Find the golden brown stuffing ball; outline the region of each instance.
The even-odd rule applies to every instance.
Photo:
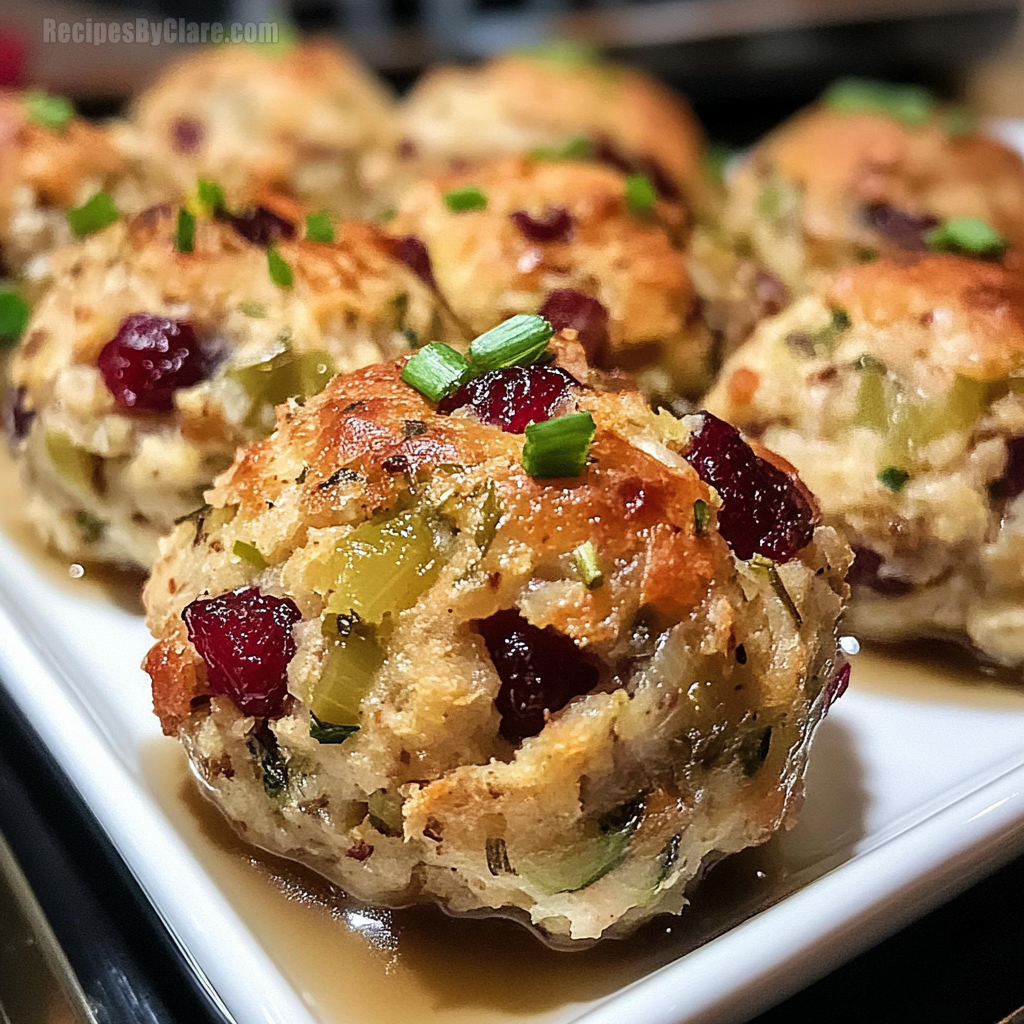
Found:
[[[591,59],[580,50],[557,45],[534,53],[505,54],[474,67],[441,66],[431,69],[416,84],[402,106],[403,155],[412,168],[428,171],[537,150],[591,157],[649,177],[667,199],[687,198],[694,207],[703,203],[706,184],[701,170],[702,130],[683,99],[638,70]]]
[[[166,539],[144,595],[155,643],[146,660],[163,729],[183,741],[200,785],[249,842],[314,867],[360,899],[391,906],[436,900],[452,911],[510,915],[565,943],[627,932],[656,913],[680,910],[703,863],[764,840],[793,819],[811,732],[849,673],[837,654],[835,624],[844,602],[848,549],[833,529],[816,525],[817,509],[788,468],[755,454],[732,428],[710,417],[653,413],[637,391],[606,392],[576,343],[561,340],[555,363],[499,368],[477,376],[438,405],[401,380],[424,354],[337,377],[305,406],[282,405],[275,435],[242,449],[208,495],[209,507]]]
[[[483,333],[517,311],[541,312],[558,329],[575,328],[591,359],[606,367],[624,367],[636,372],[648,397],[666,400],[683,393],[693,395],[710,383],[709,335],[701,321],[680,241],[685,213],[676,203],[652,198],[649,206],[631,207],[626,176],[619,170],[598,164],[513,157],[481,164],[470,170],[443,174],[417,183],[403,197],[392,231],[418,236],[428,248],[439,289],[471,334]]]
[[[761,316],[779,311],[792,297],[807,292],[819,276],[874,256],[927,251],[934,230],[950,219],[977,218],[1014,246],[1024,243],[1024,161],[1004,144],[977,131],[964,110],[939,104],[923,89],[854,81],[837,82],[818,103],[796,115],[770,134],[741,160],[729,182],[728,198],[719,234],[704,234],[694,242],[695,279],[702,294],[715,300],[717,318],[731,349]]]
[[[36,280],[47,273],[40,260],[59,243],[73,237],[65,213],[82,204],[99,191],[113,188],[123,181],[128,166],[114,145],[107,129],[80,120],[67,100],[37,92],[0,91],[0,279],[8,275]]]
[[[268,201],[225,219],[198,218],[192,252],[183,252],[176,209],[162,206],[118,223],[54,254],[54,282],[35,308],[14,362],[6,412],[7,428],[28,487],[31,515],[47,542],[75,559],[151,564],[159,537],[202,502],[202,492],[230,462],[237,443],[266,434],[273,427],[273,406],[288,397],[315,393],[336,370],[350,369],[406,351],[419,332],[432,333],[437,323],[433,295],[393,253],[392,243],[371,226],[355,222],[336,225],[337,244],[298,241],[298,213],[291,204]]]
[[[224,188],[230,205],[266,188],[291,194],[313,209],[323,209],[341,216],[361,216],[376,210],[375,189],[388,172],[396,137],[394,103],[387,89],[354,56],[336,44],[320,41],[264,46],[229,45],[205,48],[175,63],[133,103],[130,128],[123,133],[122,144],[145,170],[155,201],[191,192],[199,176],[214,180]]]
[[[1024,426],[1024,278],[1015,259],[1006,265],[947,254],[879,260],[841,272],[832,282],[761,325],[728,362],[708,402],[709,408],[756,435],[796,465],[821,502],[826,520],[845,531],[857,555],[850,577],[854,587],[850,626],[868,637],[892,640],[916,636],[950,636],[971,643],[984,658],[1008,666],[1024,666]]]

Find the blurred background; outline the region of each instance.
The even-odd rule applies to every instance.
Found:
[[[0,7],[0,82],[31,82],[75,97],[85,112],[105,114],[185,47],[177,43],[69,47],[43,41],[44,18],[66,21],[182,18],[190,21],[287,22],[309,32],[340,33],[399,88],[407,86],[426,65],[439,60],[469,59],[555,37],[590,40],[617,57],[644,66],[689,96],[713,139],[734,145],[747,144],[782,117],[814,97],[834,77],[850,74],[926,84],[943,96],[967,97],[989,116],[1024,116],[1024,35],[1019,26],[1020,4],[1014,0],[795,0],[138,0],[130,6],[5,0]]]

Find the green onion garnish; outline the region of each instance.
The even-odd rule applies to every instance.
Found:
[[[291,288],[294,282],[294,277],[292,269],[288,263],[280,254],[275,246],[270,246],[267,250],[268,271],[271,279],[277,286],[284,289]]]
[[[37,124],[55,131],[62,131],[75,116],[73,104],[65,97],[34,91],[28,93],[24,99],[25,113],[30,120]]]
[[[926,241],[929,248],[938,251],[951,251],[981,258],[999,258],[1008,246],[1008,241],[986,221],[971,217],[961,217],[947,220],[927,234]]]
[[[232,553],[237,557],[247,562],[260,571],[267,568],[267,564],[266,559],[255,545],[240,540],[236,540],[232,547]]]
[[[101,191],[95,194],[81,206],[67,211],[66,219],[74,235],[80,238],[87,236],[117,221],[119,214],[113,199],[109,193]]]
[[[894,467],[888,467],[877,473],[877,479],[890,491],[894,493],[900,492],[909,479],[909,473]]]
[[[359,725],[339,725],[321,721],[310,711],[310,737],[322,744],[334,744],[341,743],[359,730]]]
[[[307,240],[320,243],[330,244],[335,242],[335,232],[330,216],[325,212],[318,212],[307,215],[305,236]]]
[[[587,40],[563,38],[550,40],[524,47],[519,51],[524,55],[567,69],[574,69],[601,62],[601,49],[594,43]]]
[[[469,348],[469,355],[475,369],[482,372],[506,367],[530,365],[538,360],[545,350],[554,331],[550,323],[541,316],[533,314],[520,314],[510,318],[473,340]]]
[[[477,186],[469,185],[446,192],[443,196],[446,207],[453,212],[462,212],[486,209],[488,201],[485,193]]]
[[[571,137],[560,145],[535,147],[529,151],[529,157],[535,161],[588,160],[594,156],[594,144],[592,139],[585,135],[577,135]]]
[[[0,296],[0,349],[13,347],[18,343],[27,325],[30,315],[30,309],[27,303],[18,293],[11,291],[1,291]]]
[[[694,501],[693,509],[695,534],[699,536],[705,533],[710,520],[710,509],[708,503],[702,499],[698,499]]]
[[[174,241],[175,250],[182,253],[193,253],[195,241],[196,218],[186,207],[180,207],[178,213]]]
[[[596,430],[594,420],[589,412],[580,412],[530,424],[526,427],[522,463],[528,474],[535,479],[542,479],[579,476],[583,471]]]
[[[653,208],[657,200],[657,192],[651,180],[645,174],[631,174],[626,179],[624,192],[626,204],[629,209],[637,213],[649,211]]]
[[[208,216],[214,216],[226,212],[227,206],[224,191],[219,184],[209,179],[199,178],[197,182],[197,198],[202,211]]]
[[[822,97],[824,103],[841,113],[882,113],[908,126],[918,126],[927,121],[934,113],[935,105],[934,99],[926,89],[918,86],[908,86],[861,79],[844,79],[833,83]]]
[[[401,379],[431,400],[437,402],[452,392],[470,376],[470,368],[464,356],[444,343],[433,342],[420,349],[406,362],[401,374]]]
[[[80,508],[75,514],[75,522],[85,543],[94,543],[99,540],[105,529],[106,523],[88,511]]]
[[[573,550],[573,557],[577,571],[587,590],[594,590],[600,587],[604,581],[604,576],[601,569],[597,549],[593,542],[589,540]]]

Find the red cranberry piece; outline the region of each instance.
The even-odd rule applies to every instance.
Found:
[[[833,675],[826,684],[826,691],[827,707],[831,707],[846,691],[848,687],[851,673],[851,664],[844,660],[837,668]]]
[[[992,487],[993,496],[997,499],[1009,499],[1017,496],[1024,492],[1024,437],[1017,437],[1006,441],[1006,465],[1002,476]]]
[[[295,224],[264,206],[256,206],[245,210],[237,214],[227,214],[221,215],[241,237],[258,246],[268,246],[282,240],[292,239],[296,233]]]
[[[505,432],[521,434],[529,423],[547,421],[572,397],[572,388],[582,386],[573,376],[561,368],[552,366],[508,367],[490,371],[468,382],[439,404],[439,411],[448,413],[469,405],[483,423],[499,427]]]
[[[476,623],[502,684],[495,703],[501,715],[500,732],[503,737],[513,743],[519,743],[526,737],[538,734],[545,725],[545,712],[559,711],[574,697],[586,694],[596,686],[599,678],[597,668],[586,661],[572,639],[550,627],[540,629],[527,622],[515,609],[502,611]]]
[[[121,408],[166,412],[173,408],[173,395],[179,389],[192,386],[204,379],[209,369],[207,361],[190,324],[144,313],[138,313],[124,319],[114,338],[101,350],[97,363],[105,384]]]
[[[433,290],[437,291],[437,286],[428,249],[423,241],[416,234],[399,237],[387,237],[386,243],[392,257],[407,266],[425,284]]]
[[[626,174],[641,173],[649,178],[659,196],[665,199],[674,201],[680,199],[680,191],[676,184],[665,172],[662,166],[651,156],[632,157],[623,151],[607,138],[601,138],[595,145],[594,156],[597,161],[617,169]]]
[[[548,320],[556,331],[574,328],[590,362],[599,362],[606,353],[609,342],[609,313],[600,301],[573,289],[556,289],[549,293],[539,312],[541,316]]]
[[[572,237],[574,221],[571,215],[564,207],[547,207],[543,217],[537,218],[524,210],[518,210],[511,213],[510,218],[522,235],[529,240],[539,242],[568,242]]]
[[[184,155],[194,155],[202,146],[205,136],[205,130],[203,122],[195,118],[183,116],[173,121],[170,127],[172,146],[175,152]]]
[[[864,208],[863,213],[865,222],[890,242],[902,249],[913,251],[926,251],[928,247],[926,239],[927,233],[938,225],[939,221],[929,215],[917,216],[887,204],[874,204]]]
[[[12,448],[27,437],[36,413],[27,407],[27,390],[23,385],[9,389],[4,399],[2,416],[3,428],[9,444]]]
[[[737,429],[707,412],[702,412],[703,424],[693,436],[685,456],[703,481],[716,489],[724,502],[718,516],[720,532],[738,557],[745,560],[758,553],[780,563],[790,560],[810,541],[817,522],[815,511],[792,477],[756,454],[742,439]]]
[[[255,588],[244,588],[210,599],[196,599],[181,612],[190,640],[206,664],[208,690],[230,698],[243,714],[261,717],[275,717],[280,715],[287,690],[287,666],[297,651],[291,628],[301,619],[300,611],[291,599],[265,595]]]
[[[913,583],[899,576],[887,567],[883,558],[879,553],[869,548],[853,546],[854,560],[847,577],[849,584],[857,586],[863,586],[886,596],[901,596],[913,590]]]

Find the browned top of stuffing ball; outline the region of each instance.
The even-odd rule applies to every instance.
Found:
[[[73,118],[60,130],[33,123],[26,114],[24,93],[0,92],[0,219],[6,216],[15,189],[21,186],[31,186],[43,205],[65,207],[77,202],[84,182],[113,176],[123,171],[124,163],[105,131],[78,118]]]
[[[1011,256],[1005,265],[949,254],[939,254],[901,259],[881,259],[849,268],[837,275],[826,292],[828,304],[845,309],[854,323],[863,322],[877,329],[891,328],[901,323],[928,328],[927,333],[915,330],[902,336],[911,344],[927,344],[918,358],[968,377],[985,381],[1004,378],[1024,364],[1024,275],[1018,261]]]
[[[998,141],[976,132],[950,135],[938,117],[922,125],[906,125],[884,114],[840,112],[823,103],[801,112],[769,135],[755,152],[756,165],[798,185],[803,191],[803,222],[808,233],[825,238],[846,236],[852,208],[883,204],[912,215],[928,214],[939,219],[970,216],[987,220],[1003,234],[1018,243],[1024,238],[1024,163],[1018,155]]]
[[[705,598],[717,574],[732,571],[729,547],[714,528],[697,534],[693,503],[699,498],[715,508],[709,489],[675,449],[683,447],[689,432],[673,419],[668,445],[651,426],[653,416],[638,393],[579,389],[576,406],[592,413],[597,429],[587,466],[578,478],[534,480],[521,465],[524,437],[483,423],[466,410],[447,415],[399,378],[405,359],[339,376],[303,406],[280,406],[277,433],[239,450],[235,462],[206,496],[215,508],[235,507],[230,533],[254,538],[271,568],[282,563],[309,541],[308,530],[365,521],[426,484],[450,480],[455,502],[465,501],[482,486],[493,486],[502,514],[485,564],[499,572],[518,547],[527,550],[532,564],[566,554],[592,540],[610,572],[609,582],[556,612],[551,624],[569,635],[613,642],[623,621],[631,621],[640,607],[668,624],[685,618]],[[207,541],[198,534],[194,544],[166,546],[147,593],[150,627],[159,640],[147,659],[157,712],[170,732],[202,690],[204,667],[185,640],[179,612],[188,599],[178,582],[202,577],[211,594],[228,588],[224,554],[203,552]],[[319,597],[288,590],[306,617],[319,615]],[[582,380],[578,345],[561,343],[564,361]],[[477,584],[486,590],[486,571]]]

